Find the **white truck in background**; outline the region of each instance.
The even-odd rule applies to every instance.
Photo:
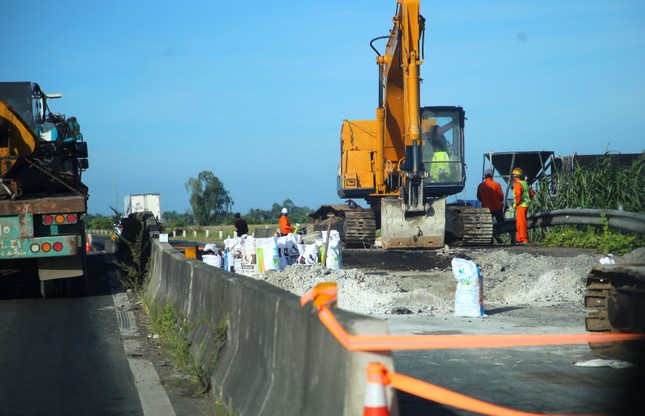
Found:
[[[124,197],[124,216],[126,217],[133,213],[148,211],[152,212],[159,224],[163,224],[160,200],[160,193],[149,193],[145,194],[131,194]]]

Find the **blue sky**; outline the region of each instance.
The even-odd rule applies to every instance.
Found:
[[[24,0],[2,5],[3,56],[0,79],[8,81],[34,81],[48,93],[63,93],[64,97],[49,104],[53,111],[77,117],[90,151],[90,167],[83,179],[90,189],[89,213],[111,214],[110,206],[123,210],[123,196],[134,193],[161,193],[163,211],[185,212],[190,209],[185,183],[201,171],[210,170],[223,182],[235,203],[233,210],[244,213],[252,208],[266,209],[289,198],[297,205],[315,209],[321,204],[341,202],[335,191],[342,119],[374,119],[377,102],[377,68],[369,40],[389,33],[395,0],[325,1],[318,2],[296,1],[112,1],[107,2]],[[467,186],[458,198],[473,199],[482,173],[483,153],[490,152],[551,150],[559,155],[642,152],[645,148],[645,4],[642,0],[500,1],[465,0],[448,2],[421,1],[421,12],[427,21],[421,105],[460,105],[467,111],[466,138]]]

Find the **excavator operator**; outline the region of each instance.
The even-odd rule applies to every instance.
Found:
[[[430,171],[431,180],[438,181],[449,179],[451,175],[450,163],[448,162],[450,158],[447,151],[448,149],[447,140],[444,134],[440,134],[433,137],[432,144],[434,151],[431,162]]]

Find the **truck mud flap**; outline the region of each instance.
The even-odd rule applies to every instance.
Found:
[[[84,276],[84,260],[85,252],[80,255],[59,257],[41,258],[38,259],[38,274],[41,281],[74,277],[80,277]]]

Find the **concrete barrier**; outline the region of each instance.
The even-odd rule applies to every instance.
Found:
[[[390,353],[349,352],[329,333],[319,320],[315,312],[301,307],[297,296],[259,280],[206,265],[198,260],[186,260],[182,254],[167,244],[154,240],[152,254],[153,264],[150,282],[145,292],[149,299],[159,304],[171,302],[185,315],[192,326],[189,336],[192,356],[203,368],[211,369],[212,395],[236,415],[309,415],[313,416],[334,415],[358,416],[363,414],[367,363],[377,360],[393,370],[393,361]],[[334,313],[340,322],[350,332],[356,334],[387,334],[387,326],[384,321],[338,310]],[[227,340],[221,351],[215,346],[212,328],[225,319],[228,323]],[[395,402],[392,407],[392,415],[398,415]],[[388,391],[389,403],[393,401],[392,391]]]

